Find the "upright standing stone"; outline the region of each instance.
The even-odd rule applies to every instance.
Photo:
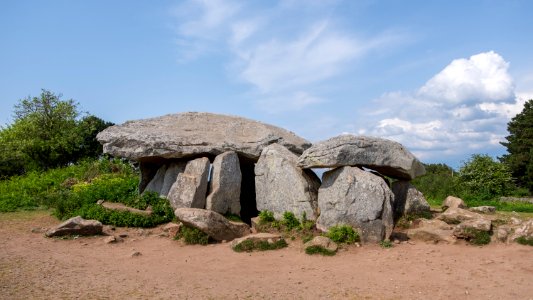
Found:
[[[230,213],[239,215],[241,208],[240,202],[241,182],[242,178],[238,156],[234,151],[229,151],[217,156],[216,157],[213,163],[209,188],[209,194],[206,200],[206,209],[214,211],[223,214]]]
[[[280,219],[285,211],[294,213],[298,217],[302,217],[304,212],[307,218],[315,220],[318,215],[317,206],[317,195],[320,184],[319,178],[310,170],[303,170],[297,166],[298,157],[283,146],[276,144],[272,144],[263,150],[255,168],[256,203],[258,211],[267,210],[274,212],[274,217]]]
[[[161,189],[163,186],[165,175],[167,169],[167,165],[162,165],[157,171],[157,172],[151,181],[149,182],[144,191],[147,192],[154,192],[159,194],[161,193]]]
[[[189,161],[186,166],[184,172],[179,174],[176,181],[172,186],[167,197],[168,198],[173,209],[182,208],[204,208],[206,200],[207,184],[210,163],[208,158],[204,157]]]
[[[399,180],[401,181],[395,181],[392,185],[392,190],[394,194],[394,202],[393,207],[394,215],[394,219],[397,220],[404,215],[426,213],[430,213],[430,206],[423,194],[419,191],[408,181]]]
[[[359,229],[361,236],[362,242],[378,242],[384,239],[388,239],[393,229],[393,215],[391,206],[394,198],[394,195],[383,179],[377,176],[356,167],[341,167],[324,173],[323,177],[323,181],[318,194],[318,201],[320,212],[320,216],[317,222],[317,227],[326,232],[330,227],[338,225],[349,225]]]
[[[178,175],[184,171],[187,163],[185,162],[174,162],[170,164],[169,164],[166,170],[163,181],[160,193],[161,196],[163,196],[167,197],[170,190],[173,184],[176,182]]]

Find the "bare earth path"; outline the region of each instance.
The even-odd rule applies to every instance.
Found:
[[[47,239],[40,233],[32,233],[31,229],[37,227],[50,227],[58,223],[48,212],[0,213],[0,299],[259,299],[533,299],[533,247],[517,245],[491,245],[480,248],[466,245],[430,245],[422,243],[396,245],[393,249],[383,249],[377,246],[351,247],[332,257],[309,256],[302,252],[300,241],[292,242],[288,248],[271,252],[235,253],[225,244],[202,246],[185,246],[174,240],[158,236],[158,228],[151,232],[118,228],[116,232],[129,234],[122,243],[106,244],[103,237],[94,237],[71,240]],[[133,251],[138,251],[143,255],[132,257]]]

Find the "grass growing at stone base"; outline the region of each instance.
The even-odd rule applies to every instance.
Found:
[[[515,241],[520,244],[525,245],[533,246],[533,237],[528,237],[522,236],[518,238]]]
[[[470,244],[477,245],[484,245],[489,244],[491,240],[490,233],[485,231],[480,230],[473,228],[466,228],[464,231],[464,235],[465,235]]]
[[[331,227],[325,235],[333,241],[337,243],[341,243],[352,244],[359,241],[360,239],[359,233],[352,228],[351,226],[345,225],[338,225],[340,226],[335,226]]]
[[[325,256],[333,256],[337,253],[334,251],[332,251],[325,248],[321,246],[317,245],[312,245],[314,246],[310,246],[305,249],[305,253],[311,255],[319,254]]]
[[[284,239],[279,239],[279,240],[273,243],[269,243],[268,241],[262,241],[246,240],[238,244],[234,247],[233,248],[234,251],[239,252],[251,252],[255,250],[261,251],[274,250],[275,250],[287,247],[288,245]]]
[[[194,244],[207,245],[209,242],[209,237],[210,236],[198,229],[186,226],[182,226],[179,233],[177,234],[175,238],[176,240],[181,239],[187,244],[191,245]]]
[[[393,246],[392,242],[388,240],[383,240],[385,241],[382,241],[378,244],[383,248],[392,248]]]

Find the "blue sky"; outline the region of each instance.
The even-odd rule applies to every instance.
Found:
[[[403,143],[424,162],[442,162],[457,167],[473,153],[486,153],[497,157],[506,151],[499,143],[506,134],[506,124],[522,107],[525,100],[533,97],[533,25],[530,14],[533,10],[533,1],[314,1],[310,0],[266,1],[38,1],[10,0],[0,2],[0,124],[9,124],[14,104],[21,98],[38,95],[43,88],[62,94],[64,99],[75,99],[83,110],[114,123],[184,111],[206,111],[244,116],[286,128],[314,142],[343,133],[363,134],[384,137]]]

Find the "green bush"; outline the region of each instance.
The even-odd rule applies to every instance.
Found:
[[[264,241],[256,240],[258,241],[250,240],[246,240],[238,244],[234,247],[233,248],[234,251],[239,252],[251,252],[255,250],[263,251],[280,249],[288,246],[288,245],[284,239],[279,239],[279,240],[273,243],[269,243],[268,241]]]
[[[528,237],[522,236],[518,238],[515,241],[520,244],[525,245],[533,246],[533,237]]]
[[[489,244],[491,240],[490,233],[485,231],[480,230],[473,228],[466,228],[464,231],[464,235],[469,242],[470,243],[474,245],[484,245]]]
[[[388,240],[383,240],[385,241],[382,241],[378,244],[383,248],[392,248],[393,246],[392,242]]]
[[[281,222],[284,227],[285,225],[286,230],[290,231],[294,229],[300,228],[300,221],[295,217],[294,213],[286,211],[287,212],[284,212],[282,221]]]
[[[314,246],[310,246],[305,249],[305,253],[310,255],[319,254],[325,256],[332,256],[336,254],[336,252],[334,251],[329,250],[321,246],[317,245],[312,245]]]
[[[351,226],[346,225],[343,225],[339,226],[335,226],[331,227],[325,235],[333,241],[337,243],[342,243],[351,244],[359,241],[360,239],[358,232],[354,230]]]
[[[187,244],[194,244],[207,245],[209,242],[209,236],[205,233],[198,229],[186,226],[182,226],[180,230],[180,231],[176,237],[176,239],[180,239],[183,238],[184,242]]]

